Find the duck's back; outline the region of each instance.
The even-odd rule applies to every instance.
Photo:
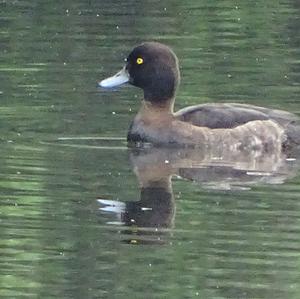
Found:
[[[228,128],[234,128],[252,121],[263,120],[272,120],[279,124],[284,129],[288,139],[294,143],[300,144],[300,125],[298,117],[291,113],[285,111],[266,108],[252,105],[231,103],[222,104],[216,103],[214,104],[205,104],[188,107],[178,111],[175,115],[177,119],[201,127],[206,127],[211,129]]]

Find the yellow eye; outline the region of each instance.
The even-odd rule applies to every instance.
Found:
[[[140,65],[141,64],[143,64],[143,59],[139,57],[138,59],[137,57],[136,63]]]

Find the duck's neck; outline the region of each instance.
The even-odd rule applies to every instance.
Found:
[[[145,114],[152,115],[150,114],[159,115],[173,115],[174,107],[174,103],[175,99],[173,98],[169,98],[171,99],[166,99],[162,101],[156,101],[154,102],[145,98],[142,102],[142,104],[139,112]]]

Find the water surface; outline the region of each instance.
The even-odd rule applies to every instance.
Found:
[[[297,1],[258,1],[240,4],[234,1],[90,1],[65,1],[58,3],[39,1],[4,1],[0,1],[0,140],[1,144],[0,205],[0,298],[252,298],[299,298],[300,239],[299,235],[300,215],[299,159],[296,154],[288,156],[275,152],[267,156],[250,153],[246,155],[228,156],[222,160],[217,156],[202,152],[127,148],[125,138],[130,122],[140,105],[141,91],[128,86],[110,92],[96,88],[97,81],[119,70],[132,47],[143,41],[156,40],[170,45],[180,58],[182,80],[175,108],[207,102],[240,102],[284,109],[300,115],[300,82],[299,5]]]

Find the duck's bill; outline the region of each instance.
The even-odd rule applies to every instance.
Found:
[[[118,86],[128,82],[129,80],[129,75],[125,67],[113,76],[105,79],[98,83],[99,86],[106,88],[110,88]]]

